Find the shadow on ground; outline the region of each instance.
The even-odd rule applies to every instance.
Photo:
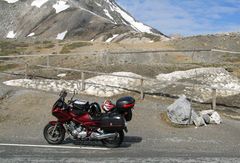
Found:
[[[62,143],[65,144],[71,144],[83,146],[100,147],[104,147],[102,143],[100,142],[102,141],[88,140],[83,141],[79,140],[73,140],[69,138],[68,138]],[[131,147],[132,144],[140,143],[142,141],[142,137],[134,136],[125,136],[124,139],[123,143],[121,144],[120,148],[126,148]]]

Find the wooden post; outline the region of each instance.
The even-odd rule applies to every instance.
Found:
[[[106,53],[106,64],[108,67],[109,63],[109,55],[110,54]]]
[[[81,72],[81,91],[84,91],[85,89],[85,73],[83,72]]]
[[[51,56],[47,55],[47,67],[51,66],[50,65],[50,57]]]
[[[29,64],[25,63],[25,79],[29,78],[28,77],[28,65]]]
[[[216,110],[216,99],[217,93],[217,89],[213,88],[212,89],[212,109],[215,110]]]
[[[108,52],[106,51],[104,51],[104,61],[105,65],[107,65],[108,67],[109,63],[109,59]]]
[[[105,51],[102,51],[101,54],[101,59],[100,63],[104,65],[106,64],[105,53]]]
[[[195,91],[195,84],[194,83],[192,88],[192,92],[191,92],[191,100],[190,100],[190,104],[191,104],[190,113],[189,113],[189,121],[188,121],[188,125],[190,125],[192,120],[192,110],[194,109],[192,107],[193,107],[192,104],[193,103],[194,91]],[[196,72],[195,72],[196,73]],[[197,74],[196,75],[197,75]]]
[[[192,54],[192,63],[194,63],[194,59],[195,49],[193,49]]]
[[[144,99],[144,95],[143,86],[144,79],[140,79],[141,81],[141,85],[140,88],[141,86],[140,90],[141,92],[139,93],[141,93],[140,97],[142,101]]]

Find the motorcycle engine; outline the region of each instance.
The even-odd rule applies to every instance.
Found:
[[[84,128],[80,125],[75,124],[74,122],[70,122],[69,126],[67,127],[69,127],[73,137],[75,137],[81,139],[86,137],[87,135],[87,133]]]

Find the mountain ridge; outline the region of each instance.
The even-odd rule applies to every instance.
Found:
[[[91,40],[106,41],[113,37],[112,41],[117,41],[132,37],[143,37],[144,33],[159,37],[159,40],[166,40],[169,38],[157,30],[140,22],[139,22],[113,0],[60,0],[19,0],[5,0],[0,2],[0,18],[2,22],[0,25],[0,38],[4,38],[27,39],[31,38],[42,39],[62,39],[79,38],[83,40],[89,41]],[[61,33],[63,37],[58,37]]]

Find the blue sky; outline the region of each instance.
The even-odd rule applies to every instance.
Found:
[[[202,34],[206,34],[228,32],[233,32],[240,31],[240,0],[117,0],[118,3],[138,20],[143,22],[157,29],[167,35],[174,34],[180,34],[185,36]]]

